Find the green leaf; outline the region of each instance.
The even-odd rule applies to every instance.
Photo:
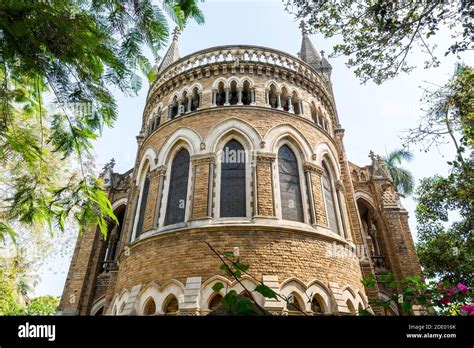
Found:
[[[275,300],[279,299],[277,297],[277,295],[272,289],[265,285],[261,284],[260,284],[255,287],[254,291],[258,292],[262,295],[267,298],[274,298]]]
[[[7,235],[11,238],[14,243],[16,243],[16,237],[17,235],[13,229],[8,225],[7,224],[0,221],[0,239],[5,239]]]
[[[218,282],[214,284],[212,288],[214,290],[212,291],[219,292],[224,288],[224,285],[220,282]]]
[[[237,302],[236,309],[237,315],[257,315],[257,314],[253,308],[252,302],[250,300],[246,299],[239,299],[238,304]]]

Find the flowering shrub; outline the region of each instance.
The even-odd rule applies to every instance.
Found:
[[[399,281],[395,281],[393,274],[379,275],[376,279],[373,275],[361,281],[368,288],[376,288],[377,282],[383,286],[390,288],[392,295],[386,300],[371,301],[369,304],[382,307],[387,309],[394,304],[398,307],[399,311],[402,315],[410,315],[414,314],[414,307],[423,314],[428,315],[451,315],[474,316],[473,292],[472,285],[471,287],[460,282],[455,286],[446,281],[435,281],[425,282],[420,276],[410,277],[406,277]],[[364,310],[363,314],[367,314],[368,310]]]

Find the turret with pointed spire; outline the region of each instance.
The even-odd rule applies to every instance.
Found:
[[[181,32],[178,26],[173,31],[173,37],[172,42],[165,55],[161,61],[161,63],[158,67],[158,60],[155,65],[155,70],[157,74],[158,75],[174,62],[180,59],[179,51],[178,46],[178,39]]]
[[[301,21],[300,26],[303,35],[301,47],[299,54],[300,59],[307,63],[309,65],[315,70],[323,74],[324,77],[328,80],[330,79],[332,68],[329,62],[324,56],[324,51],[321,51],[321,56],[318,52],[313,45],[309,37],[307,28],[308,26],[305,21]]]

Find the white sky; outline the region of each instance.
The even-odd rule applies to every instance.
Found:
[[[345,146],[348,160],[362,166],[369,164],[368,154],[371,149],[377,154],[384,155],[392,150],[400,147],[399,137],[405,129],[416,126],[421,113],[419,100],[422,94],[421,86],[430,87],[423,82],[428,81],[439,85],[444,84],[453,73],[455,62],[460,61],[452,56],[444,57],[444,48],[450,44],[449,32],[440,30],[441,34],[435,37],[439,47],[436,52],[441,60],[441,67],[425,71],[422,67],[425,56],[416,50],[408,59],[420,67],[408,75],[402,75],[379,86],[372,83],[362,86],[351,70],[344,65],[345,57],[329,60],[333,67],[332,80],[339,117],[342,126],[345,130]],[[208,0],[201,5],[206,22],[203,26],[191,22],[181,35],[179,42],[180,56],[213,46],[235,44],[247,44],[264,46],[281,50],[294,55],[299,51],[301,43],[301,33],[297,23],[284,10],[281,0],[239,1]],[[137,146],[135,138],[140,129],[142,114],[148,87],[144,87],[137,98],[126,97],[119,92],[115,93],[119,112],[119,117],[114,128],[105,130],[102,138],[94,145],[99,169],[113,157],[116,161],[115,171],[123,172],[133,167]],[[454,148],[451,145],[426,153],[414,148],[414,161],[403,166],[413,173],[417,181],[421,178],[437,174],[446,174],[449,169],[446,163],[454,155]],[[57,296],[61,295],[72,254],[53,257],[38,271],[42,279],[36,290],[35,295],[51,294]],[[318,34],[311,37],[316,49],[331,53],[334,40],[327,40]],[[403,204],[409,212],[409,220],[413,235],[416,240],[415,219],[414,215],[415,203],[411,198],[403,199]],[[460,56],[465,63],[473,63],[473,53]]]

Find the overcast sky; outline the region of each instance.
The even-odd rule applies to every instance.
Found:
[[[444,84],[453,73],[456,58],[451,55],[445,58],[443,49],[450,44],[449,32],[441,30],[441,35],[436,36],[436,42],[439,47],[436,52],[441,60],[441,67],[425,71],[422,67],[425,56],[417,50],[407,58],[421,67],[408,75],[402,75],[379,86],[372,83],[361,85],[355,74],[344,65],[344,57],[329,60],[333,67],[332,78],[333,86],[340,122],[345,131],[345,146],[348,159],[361,166],[369,164],[368,152],[372,150],[381,156],[400,146],[400,137],[407,128],[415,127],[421,114],[419,101],[422,95],[420,86],[432,87],[424,81],[440,85]],[[179,42],[179,48],[181,56],[209,47],[233,44],[244,44],[264,46],[284,51],[294,55],[299,51],[301,44],[301,33],[297,22],[286,13],[280,0],[240,1],[208,0],[201,5],[206,22],[203,26],[191,22],[181,35]],[[102,138],[94,145],[99,169],[113,157],[116,161],[115,171],[124,172],[133,166],[137,149],[136,136],[141,128],[141,119],[148,87],[144,87],[137,98],[126,97],[119,93],[115,93],[119,112],[119,116],[114,128],[105,130]],[[428,153],[420,152],[418,148],[413,148],[414,160],[404,166],[412,172],[417,181],[421,178],[437,174],[446,174],[449,169],[446,163],[454,154],[454,146],[448,145],[438,150],[435,149]],[[71,255],[54,257],[38,271],[42,279],[36,290],[36,295],[51,294],[57,296],[61,295],[70,261]],[[318,34],[310,37],[316,49],[330,53],[335,40],[327,40]],[[414,214],[415,204],[412,199],[407,198],[402,201],[409,212],[409,220],[413,235],[416,239]],[[460,56],[464,62],[473,64],[473,53]]]

